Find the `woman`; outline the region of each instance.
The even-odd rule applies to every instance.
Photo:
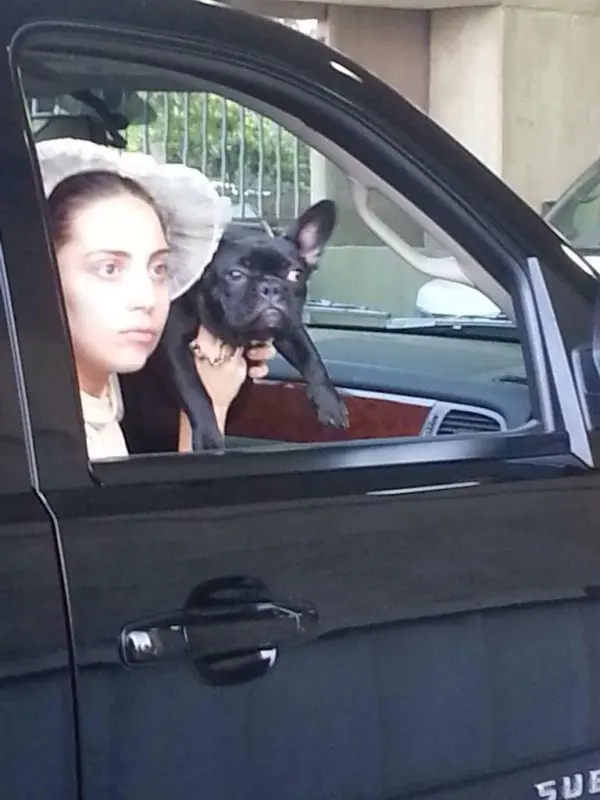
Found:
[[[166,321],[175,281],[181,293],[182,278],[172,274],[171,244],[161,211],[154,198],[138,181],[112,170],[89,169],[73,172],[57,182],[48,197],[50,227],[57,259],[73,348],[90,460],[127,455],[127,448],[119,423],[123,410],[117,374],[140,370],[158,343]],[[198,371],[213,404],[219,427],[224,431],[228,409],[248,374],[253,379],[267,375],[266,359],[275,354],[272,344],[264,344],[244,355],[240,350],[225,364],[213,367],[209,359],[196,360]],[[201,327],[196,340],[202,353],[209,356],[219,350],[219,342]],[[197,276],[186,276],[184,289],[197,278],[212,254],[207,251],[196,267]],[[184,420],[179,449],[190,449],[189,424]],[[249,368],[246,357],[255,363]]]

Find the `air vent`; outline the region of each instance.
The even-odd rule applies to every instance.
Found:
[[[437,436],[473,432],[496,432],[501,430],[501,426],[498,419],[481,413],[463,410],[453,409],[446,414],[441,423],[437,431]]]

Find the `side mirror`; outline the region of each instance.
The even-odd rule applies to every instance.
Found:
[[[480,318],[495,319],[503,317],[501,309],[475,288],[444,279],[434,279],[425,283],[418,292],[416,300],[417,312],[423,317]]]

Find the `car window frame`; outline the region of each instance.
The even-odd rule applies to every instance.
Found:
[[[556,387],[556,381],[541,332],[539,310],[532,316],[531,303],[535,305],[526,265],[526,253],[515,241],[501,250],[500,235],[488,246],[486,265],[492,275],[493,253],[506,266],[506,252],[514,253],[512,275],[502,274],[503,280],[518,283],[516,309],[528,331],[523,353],[529,357],[528,372],[545,385],[547,407],[544,422],[554,430],[462,436],[446,440],[396,440],[338,443],[287,450],[227,453],[225,458],[203,454],[172,454],[130,457],[122,461],[88,463],[82,422],[67,331],[62,330],[66,363],[61,365],[64,381],[60,395],[69,408],[71,445],[69,464],[58,469],[57,460],[35,430],[41,485],[50,490],[71,486],[148,484],[182,481],[213,483],[244,477],[254,483],[268,481],[273,489],[284,480],[287,496],[298,475],[321,477],[319,490],[331,495],[338,484],[343,492],[380,490],[397,487],[400,479],[406,482],[408,473],[421,474],[420,482],[433,480],[433,474],[446,467],[442,482],[447,482],[449,468],[455,473],[458,465],[463,464],[469,477],[486,473],[503,460],[570,456],[572,449]],[[296,103],[303,102],[316,119],[319,109],[308,88],[284,76],[254,75],[254,82],[248,76],[249,65],[242,67],[224,47],[217,53],[214,44],[208,61],[203,42],[187,42],[190,53],[182,54],[180,39],[163,31],[151,33],[105,25],[60,22],[29,23],[21,28],[10,52],[11,68],[15,69],[24,38],[35,32],[51,28],[69,32],[86,30],[93,37],[113,35],[109,50],[127,52],[126,60],[147,64],[149,56],[140,59],[140,40],[152,55],[152,65],[192,77],[196,73],[221,68],[220,78],[237,90],[241,88],[263,100],[258,81],[276,80],[280,99],[284,86]],[[35,197],[39,242],[56,273],[54,256],[44,223],[44,200],[33,142],[29,130],[26,145],[30,170],[29,187]],[[419,167],[396,145],[395,156],[407,176],[412,175],[414,189],[426,197],[427,183],[439,186],[433,175],[414,172]],[[47,298],[54,295],[63,325],[64,305],[55,279],[42,278]],[[2,82],[11,81],[22,106],[16,111],[22,124],[28,119],[14,70]],[[459,198],[444,198],[455,203],[455,214],[473,222]],[[380,134],[378,146],[371,151],[372,158],[389,145]],[[26,363],[26,377],[34,388],[36,377]],[[530,306],[528,314],[519,308],[524,297]],[[40,252],[36,263],[39,271],[44,258]],[[186,70],[181,65],[184,54],[188,58]],[[557,322],[558,342],[562,342],[561,330]],[[105,42],[100,54],[109,56]],[[351,470],[358,482],[347,479]],[[542,284],[545,279],[543,266],[540,270]],[[376,133],[363,130],[371,139]],[[20,166],[26,162],[21,152]],[[0,214],[7,211],[0,203]],[[431,476],[425,475],[429,464]]]
[[[19,356],[18,339],[2,244],[2,230],[0,225],[0,349],[4,355],[0,362],[0,403],[2,410],[0,417],[0,496],[26,495],[29,503],[31,489],[38,486],[37,474],[31,438],[31,430],[24,378]],[[7,449],[6,445],[9,440],[15,443]]]

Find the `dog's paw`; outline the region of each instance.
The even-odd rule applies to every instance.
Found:
[[[224,438],[219,434],[214,434],[203,431],[192,431],[192,448],[193,452],[204,452],[221,453],[225,451]]]
[[[348,428],[349,424],[349,416],[347,408],[343,400],[334,387],[326,386],[320,386],[315,388],[309,389],[308,394],[310,399],[316,410],[319,421],[324,425],[337,428]]]

